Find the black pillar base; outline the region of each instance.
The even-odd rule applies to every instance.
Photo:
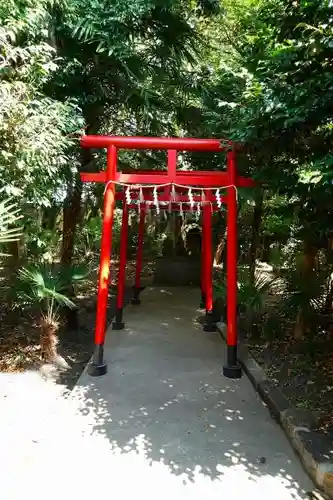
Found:
[[[125,323],[123,322],[113,321],[112,324],[112,330],[123,330],[125,327]]]
[[[203,325],[203,331],[208,332],[216,332],[217,330],[217,326],[215,321],[215,317],[212,312],[210,312],[206,311],[206,313]]]
[[[104,350],[103,345],[95,345],[95,351],[94,349],[93,359],[92,363],[89,364],[88,369],[88,375],[96,377],[101,376],[106,374],[107,372],[107,365],[104,361]]]
[[[142,290],[143,292],[144,287],[139,287],[133,286],[133,295],[131,300],[131,304],[134,305],[140,305],[141,303],[141,299],[140,301],[139,296],[141,292]]]
[[[125,325],[123,321],[123,308],[117,308],[116,310],[115,317],[112,323],[112,330],[121,330],[125,328]]]
[[[107,366],[105,363],[98,365],[91,363],[88,367],[88,375],[96,377],[104,375],[107,373]]]
[[[237,345],[233,346],[227,346],[227,362],[225,366],[223,368],[223,375],[226,377],[230,379],[240,379],[242,375],[242,370],[240,365],[237,359]]]
[[[226,366],[223,367],[223,374],[226,378],[233,379],[240,379],[242,376],[242,371],[241,367],[238,362],[238,364],[237,365],[232,367]]]

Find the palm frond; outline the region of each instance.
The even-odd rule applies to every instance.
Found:
[[[298,269],[288,270],[288,274],[284,278],[284,293],[281,308],[287,313],[291,315],[296,314],[301,307],[304,313],[308,312],[310,314],[323,309],[325,304],[326,282],[326,272],[314,272],[310,274],[304,274]]]
[[[22,233],[21,227],[11,227],[18,222],[22,217],[16,203],[12,202],[11,198],[7,198],[7,199],[0,201],[0,244],[4,244],[16,241],[18,241]],[[4,190],[0,190],[0,194]]]
[[[277,280],[276,278],[268,273],[264,273],[261,271],[257,270],[254,277],[254,281],[252,282],[248,274],[248,270],[239,272],[238,287],[238,304],[248,310],[252,310],[254,312],[262,311],[265,305],[267,295],[274,286]],[[226,285],[223,281],[214,284],[215,293],[226,301],[227,295],[227,290]]]
[[[58,275],[51,266],[43,265],[39,268],[24,268],[20,269],[18,275],[19,283],[17,293],[24,301],[31,303],[42,303],[51,300],[58,306],[65,306],[71,308],[75,308],[74,302],[67,297],[61,292],[62,288],[62,282]]]

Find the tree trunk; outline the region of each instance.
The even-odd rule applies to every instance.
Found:
[[[271,241],[269,237],[264,235],[262,243],[261,260],[268,263],[270,259],[270,247]]]
[[[57,359],[58,355],[57,348],[58,341],[57,332],[59,326],[57,321],[52,321],[48,319],[43,318],[41,322],[40,329],[40,343],[43,357],[46,361],[53,362]]]
[[[63,210],[63,238],[62,243],[61,266],[67,268],[72,266],[74,254],[74,250],[76,230],[80,215],[82,190],[82,183],[78,174],[76,177],[74,185],[71,185],[68,190],[67,197]],[[78,330],[78,317],[76,308],[70,308],[64,307],[64,311],[66,315],[68,329],[73,330]],[[67,290],[63,293],[69,297],[73,298],[74,294],[74,287],[70,284]]]
[[[61,258],[61,264],[65,266],[71,266],[72,264],[74,253],[74,248],[76,229],[80,214],[81,207],[82,183],[79,174],[75,177],[74,185],[69,185],[66,199],[63,210],[63,234]]]
[[[311,276],[314,271],[316,267],[316,258],[318,251],[311,243],[305,243],[304,254],[304,272],[307,276]]]
[[[71,266],[73,260],[76,229],[82,215],[81,210],[82,186],[82,182],[80,177],[80,173],[90,170],[94,162],[94,158],[90,149],[85,149],[81,148],[79,152],[80,154],[80,167],[79,171],[75,177],[74,182],[68,186],[67,196],[65,201],[63,213],[63,236],[61,258],[61,265]],[[96,133],[100,125],[100,117],[103,113],[103,109],[96,106],[87,106],[84,110],[85,121],[87,125],[86,130],[86,134],[91,134]]]
[[[252,226],[252,232],[249,253],[249,274],[250,282],[254,283],[255,276],[256,262],[259,244],[260,242],[260,229],[262,221],[263,211],[263,193],[261,190],[257,198],[253,213]]]
[[[217,246],[215,253],[214,259],[214,263],[215,265],[219,265],[222,263],[223,259],[223,254],[225,249],[227,236],[227,230],[225,230],[223,234],[220,236],[220,240]]]
[[[41,347],[42,355],[45,361],[52,363],[58,366],[58,368],[64,369],[68,369],[70,368],[68,364],[62,356],[60,356],[57,350],[58,340],[58,332],[59,324],[56,318],[42,317],[40,324],[40,343]]]
[[[67,196],[64,204],[63,213],[63,233],[61,257],[61,266],[67,268],[72,266],[74,254],[76,230],[81,216],[82,183],[79,171],[75,177],[74,182],[68,186]],[[74,308],[64,308],[67,318],[68,328],[72,330],[78,329],[78,323],[77,310]],[[90,150],[82,150],[81,155],[81,170],[84,171],[87,165],[92,162],[92,155]],[[64,293],[73,299],[74,294],[74,290],[71,285]]]
[[[300,308],[297,315],[296,322],[294,328],[293,336],[295,340],[301,340],[304,338],[305,330],[305,326],[302,308]]]

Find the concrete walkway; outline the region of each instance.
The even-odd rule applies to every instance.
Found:
[[[6,496],[0,484],[0,496],[6,500],[26,498],[41,499],[132,499],[216,499],[282,500],[306,498],[305,492],[314,488],[303,471],[282,431],[272,419],[245,376],[239,381],[226,380],[221,374],[224,352],[223,342],[217,333],[204,333],[194,319],[200,314],[196,308],[199,301],[199,290],[182,288],[151,288],[144,290],[141,307],[128,306],[125,310],[126,330],[118,332],[109,331],[105,350],[109,371],[106,376],[94,379],[84,372],[70,398],[63,399],[47,421],[47,429],[36,440],[34,451],[27,457],[26,465],[16,484],[12,483]]]

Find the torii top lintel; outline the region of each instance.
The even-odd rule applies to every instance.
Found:
[[[238,187],[255,187],[253,179],[238,176],[236,167],[235,150],[241,148],[230,140],[217,139],[178,138],[168,137],[113,136],[85,135],[81,137],[81,146],[87,148],[108,149],[107,170],[97,173],[80,173],[83,182],[99,182],[106,183],[111,182],[126,185],[145,185],[152,184],[157,185],[174,184],[190,186],[201,188],[212,188],[233,186]],[[144,149],[167,150],[167,170],[159,171],[151,171],[143,170],[132,173],[125,173],[117,171],[117,149],[135,149],[140,150]],[[227,171],[187,171],[177,170],[177,151],[200,151],[214,153],[227,152]]]
[[[168,150],[170,149],[180,151],[194,151],[221,152],[226,151],[235,146],[233,142],[225,139],[208,139],[186,138],[162,137],[151,137],[133,136],[129,137],[121,136],[111,136],[85,135],[81,139],[81,146],[85,148],[107,148],[112,145],[119,149],[138,149],[136,150],[149,149]]]

